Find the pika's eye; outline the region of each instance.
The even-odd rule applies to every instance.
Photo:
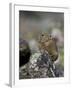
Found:
[[[44,34],[41,35],[44,36]]]

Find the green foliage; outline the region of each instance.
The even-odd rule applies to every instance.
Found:
[[[60,52],[60,57],[61,65],[64,66],[64,49],[62,48]]]

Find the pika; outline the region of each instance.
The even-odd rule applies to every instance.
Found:
[[[50,58],[53,62],[57,60],[58,56],[58,49],[55,38],[54,38],[50,35],[49,35],[46,33],[42,33],[39,38],[39,42],[38,40],[39,44],[39,49],[45,51],[47,51],[50,57]]]

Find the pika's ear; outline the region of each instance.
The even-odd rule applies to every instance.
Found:
[[[49,37],[52,37],[50,33]]]
[[[39,35],[37,39],[38,40],[38,44],[41,40],[41,35]]]

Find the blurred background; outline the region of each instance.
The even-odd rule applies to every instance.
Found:
[[[30,11],[19,11],[19,34],[20,46],[21,49],[22,45],[22,40],[23,40],[27,41],[31,50],[31,53],[34,53],[39,51],[37,45],[37,41],[40,34],[44,32],[50,34],[54,37],[55,37],[57,41],[57,45],[59,53],[59,57],[57,61],[56,62],[59,66],[60,64],[61,69],[64,69],[64,13],[52,12],[46,12]]]

